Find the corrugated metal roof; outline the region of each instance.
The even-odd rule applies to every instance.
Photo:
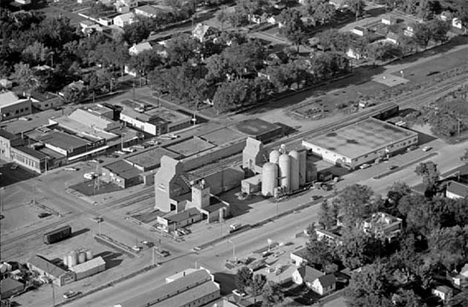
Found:
[[[106,263],[102,257],[97,257],[90,260],[72,267],[71,270],[75,272],[75,273],[79,273],[86,272],[94,268],[107,265],[106,264]]]
[[[35,255],[32,257],[27,261],[30,265],[35,267],[39,269],[56,278],[58,278],[63,275],[67,273],[68,272],[64,270],[43,257],[38,255]]]

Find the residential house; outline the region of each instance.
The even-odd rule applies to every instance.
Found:
[[[447,183],[446,190],[446,197],[452,199],[457,199],[464,198],[468,197],[468,185],[464,184],[454,181],[450,181]]]
[[[396,17],[395,17],[391,15],[387,15],[383,17],[382,16],[381,23],[387,25],[392,25],[397,23],[397,21]]]
[[[363,222],[362,226],[365,233],[372,234],[382,239],[391,240],[401,232],[402,228],[402,219],[398,218],[386,213],[382,212],[378,212],[373,214]]]
[[[293,273],[292,278],[293,282],[299,285],[305,284],[308,288],[312,290],[318,294],[323,296],[328,294],[336,289],[336,278],[334,274],[326,274],[313,268],[309,266],[305,265],[300,267]]]
[[[453,289],[449,287],[444,285],[440,285],[433,289],[432,288],[432,293],[436,296],[440,298],[442,301],[447,302],[453,297],[453,293],[454,291]]]
[[[460,29],[463,29],[463,25],[461,19],[457,18],[453,18],[452,21],[452,27],[462,30]]]
[[[367,32],[367,28],[359,26],[355,26],[352,30],[351,32],[357,35],[362,37],[362,36],[366,35],[368,31]]]
[[[333,5],[337,10],[340,9],[344,8],[348,5],[345,4],[346,0],[330,0],[329,3]]]
[[[113,18],[113,22],[115,26],[116,25],[122,28],[127,25],[132,24],[136,19],[136,15],[132,12],[127,12],[129,13],[122,14],[117,16]]]
[[[264,14],[248,14],[248,20],[256,24],[261,24],[267,22],[267,21],[270,16],[266,13],[262,13]]]
[[[337,226],[327,230],[323,229],[316,229],[317,239],[320,241],[324,241],[329,245],[342,245],[343,241],[341,233],[341,226]]]
[[[451,274],[450,279],[452,283],[452,285],[459,289],[463,287],[462,286],[468,285],[468,264],[465,264],[462,268],[458,274]]]
[[[21,146],[24,142],[24,141],[21,137],[21,136],[13,134],[3,129],[0,129],[0,158],[5,160],[8,161],[12,160],[11,150],[14,146],[15,147]]]
[[[103,28],[99,25],[90,20],[84,20],[80,22],[80,26],[81,30],[84,34],[89,35],[95,32],[102,32],[103,30]]]
[[[138,55],[140,53],[147,50],[152,50],[153,48],[151,44],[147,42],[141,42],[143,43],[135,44],[130,48],[129,49],[129,54],[132,56]]]
[[[47,259],[39,255],[35,255],[27,261],[27,265],[30,270],[38,272],[39,274],[51,279],[53,283],[60,287],[75,281],[76,277],[74,272],[67,271],[59,267]]]
[[[143,5],[145,6],[138,7],[134,9],[134,13],[141,16],[153,18],[161,14],[164,14],[172,11],[171,7],[159,5]]]
[[[412,37],[414,34],[414,29],[412,25],[408,25],[404,30],[403,33],[405,36]]]
[[[307,247],[305,247],[295,251],[290,254],[291,263],[297,266],[302,266],[306,264],[307,263],[307,259],[308,253]]]
[[[204,42],[208,40],[213,40],[220,32],[219,30],[206,24],[202,23],[198,23],[192,32],[192,36],[197,39],[201,42]]]
[[[115,9],[116,7],[117,12],[122,13],[126,13],[130,12],[130,10],[137,7],[139,1],[137,0],[118,0],[114,3]]]
[[[397,33],[389,31],[386,36],[386,41],[387,41],[396,45],[400,44],[399,43],[398,40],[399,42],[399,35]]]
[[[451,21],[453,18],[453,14],[451,12],[447,11],[443,11],[440,15],[440,19],[443,21]]]
[[[21,98],[14,93],[10,91],[0,92],[0,121],[3,121],[21,117],[32,114],[32,106],[30,98]]]
[[[13,86],[13,82],[7,79],[0,79],[0,90],[4,89],[9,90],[11,90]]]
[[[9,277],[0,281],[0,299],[7,299],[14,295],[15,295],[21,292],[24,288],[24,284],[16,280]]]

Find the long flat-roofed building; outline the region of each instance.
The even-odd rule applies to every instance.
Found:
[[[11,91],[0,93],[0,118],[2,121],[20,117],[32,114],[32,107],[31,100],[27,98],[21,98]]]
[[[404,128],[402,128],[374,118],[370,118],[323,135],[302,141],[303,146],[312,151],[313,154],[320,157],[324,160],[337,165],[348,167],[353,169],[361,165],[406,149],[407,147],[418,144],[418,133]]]
[[[166,307],[171,306],[184,307],[188,306],[193,307],[203,306],[219,298],[220,298],[220,286],[215,282],[212,274],[207,269],[201,269],[176,278],[171,282],[167,283],[162,286],[130,299],[122,303],[114,305],[114,307]]]

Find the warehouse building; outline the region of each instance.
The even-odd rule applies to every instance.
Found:
[[[15,295],[21,292],[24,288],[24,284],[14,279],[10,278],[6,278],[0,281],[0,298],[3,299],[7,299],[14,295]]]
[[[76,275],[76,280],[80,280],[104,271],[106,268],[106,263],[102,257],[97,257],[90,260],[77,265],[71,267],[71,271],[73,271]]]
[[[122,303],[114,305],[114,307],[166,307],[170,306],[187,307],[194,307],[203,306],[221,297],[219,284],[214,281],[214,277],[207,269],[201,269],[194,272],[185,274],[171,282],[130,299]]]
[[[102,181],[114,183],[124,189],[142,183],[143,179],[140,175],[141,171],[127,162],[123,160],[118,160],[102,166],[102,174],[100,178]]]
[[[0,158],[8,161],[12,159],[11,152],[12,148],[22,145],[24,142],[20,135],[16,135],[9,132],[3,129],[0,129]]]
[[[76,277],[74,272],[67,271],[56,265],[50,261],[43,257],[36,254],[27,261],[27,265],[30,270],[38,272],[40,276],[45,276],[51,279],[53,283],[58,286],[62,286],[70,283],[74,281]]]
[[[306,139],[302,141],[303,146],[311,151],[313,155],[317,156],[328,162],[348,168],[354,169],[363,164],[368,163],[405,150],[410,146],[418,144],[418,133],[388,123],[374,118],[369,118],[359,122],[311,139]]]

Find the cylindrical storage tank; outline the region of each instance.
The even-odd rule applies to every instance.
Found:
[[[299,151],[299,186],[304,186],[306,182],[306,164],[307,154],[306,150],[303,150]]]
[[[74,266],[78,264],[78,253],[74,251],[70,253],[69,264],[70,267]]]
[[[82,252],[80,253],[79,253],[78,257],[78,261],[80,264],[86,262],[86,253]]]
[[[270,152],[269,157],[269,161],[270,163],[274,163],[277,164],[279,159],[280,154],[279,151],[275,150],[274,150]]]
[[[74,256],[70,254],[66,257],[68,258],[67,265],[70,268],[74,266],[75,265],[77,265],[75,264],[77,263],[73,264],[73,260]]]
[[[317,180],[317,170],[315,165],[312,160],[307,160],[306,163],[306,178],[307,182],[311,182],[312,181]]]
[[[286,193],[290,191],[291,175],[290,156],[287,154],[282,154],[279,158],[279,186],[285,187],[284,188]]]
[[[66,255],[63,257],[63,261],[64,265],[68,267],[68,258],[69,260],[68,255]]]
[[[87,250],[86,253],[86,261],[88,261],[92,259],[93,259],[93,252],[91,250]]]
[[[278,182],[278,165],[274,163],[269,162],[264,164],[262,170],[262,187],[261,191],[263,196],[273,196],[274,192],[274,190],[277,186]]]
[[[290,171],[291,175],[290,183],[291,191],[295,191],[299,189],[299,154],[296,150],[292,150],[289,154],[290,158]]]

